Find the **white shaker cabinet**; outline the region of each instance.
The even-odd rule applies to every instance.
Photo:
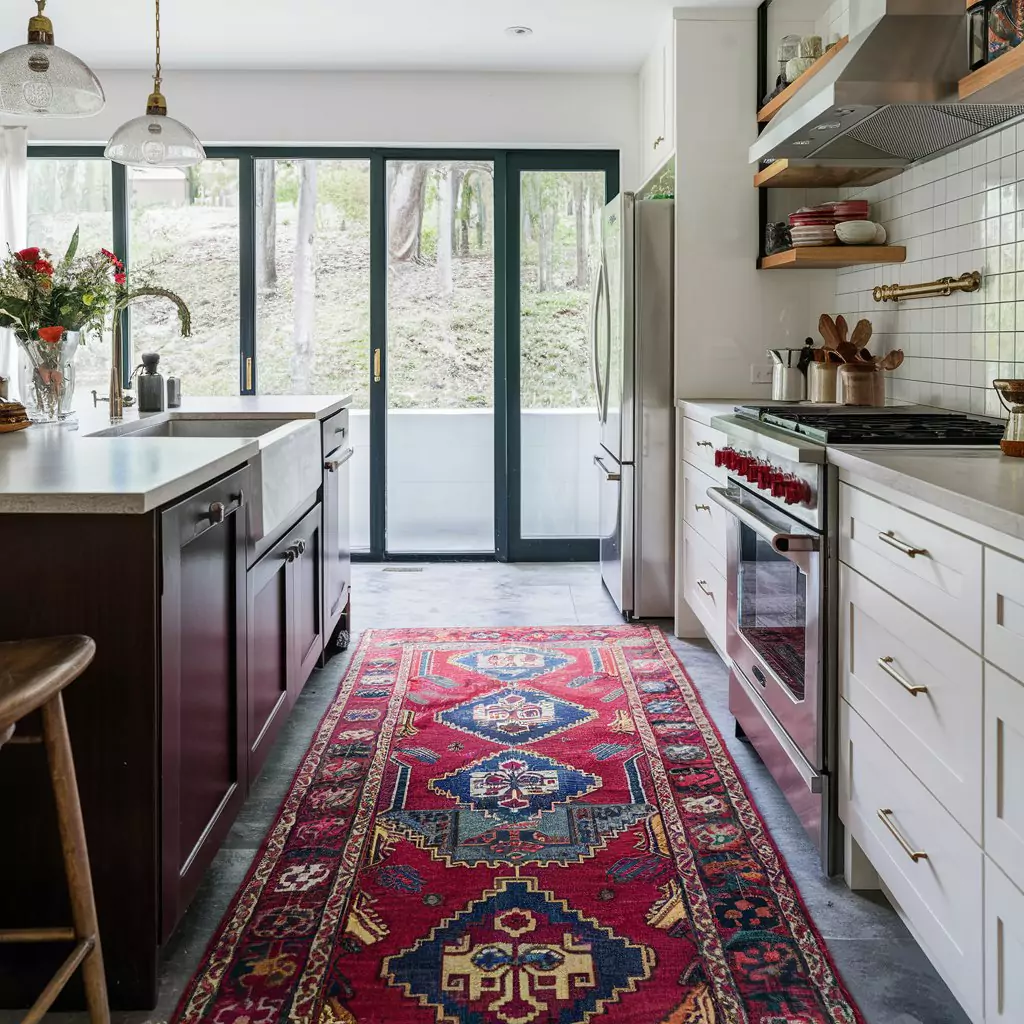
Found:
[[[986,857],[985,870],[985,1000],[987,1024],[1020,1024],[1024,1019],[1024,895],[990,859]]]
[[[985,850],[1020,888],[1024,890],[1024,686],[991,665],[985,665]]]
[[[642,177],[646,181],[668,160],[675,150],[675,98],[676,92],[674,26],[667,26],[640,72],[640,136]]]

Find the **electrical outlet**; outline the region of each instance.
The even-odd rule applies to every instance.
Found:
[[[771,384],[772,380],[772,363],[758,364],[750,364],[750,383],[755,384]]]

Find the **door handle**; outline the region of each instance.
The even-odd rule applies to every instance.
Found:
[[[379,383],[381,380],[381,350],[379,347],[374,349],[373,356],[373,379],[374,383]]]
[[[226,508],[222,502],[216,501],[211,504],[204,518],[207,518],[213,525],[223,523],[226,517]]]
[[[617,482],[621,480],[621,474],[609,471],[600,456],[594,455],[594,463],[602,472],[606,474],[607,482]]]

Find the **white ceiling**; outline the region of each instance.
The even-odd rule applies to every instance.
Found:
[[[674,6],[755,6],[755,0],[587,0],[162,0],[163,63],[169,69],[296,69],[637,71]],[[153,66],[153,0],[49,0],[46,12],[54,22],[57,43],[98,68],[145,68]],[[34,12],[33,0],[4,0],[0,28],[0,51],[23,40],[28,17]],[[529,25],[535,32],[528,38],[511,38],[503,31],[510,25]]]

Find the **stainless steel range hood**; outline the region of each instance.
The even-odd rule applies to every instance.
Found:
[[[1024,116],[1024,105],[975,105],[957,102],[959,80],[968,74],[967,29],[964,0],[852,0],[850,42],[776,116],[749,151],[751,163],[782,158],[839,162],[850,165],[911,164],[963,145],[994,128]]]

